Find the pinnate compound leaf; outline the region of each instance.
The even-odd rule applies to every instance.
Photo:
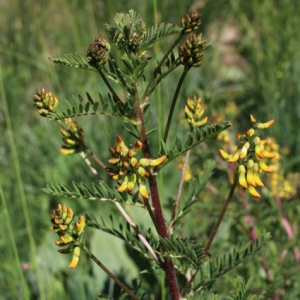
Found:
[[[90,65],[88,59],[84,56],[77,53],[72,53],[68,54],[61,54],[51,58],[48,58],[55,63],[61,64],[64,65],[71,67],[77,68],[88,69],[86,70],[97,71],[91,66]]]
[[[202,264],[203,260],[203,248],[201,244],[197,243],[194,239],[190,238],[178,238],[174,240],[165,239],[160,237],[160,242],[162,246],[163,246],[165,250],[164,254],[177,260],[181,270],[184,273],[187,269],[192,268],[196,270],[200,268]]]
[[[264,233],[261,239],[256,241],[255,243],[250,242],[243,246],[239,247],[239,249],[233,248],[230,252],[223,255],[219,257],[216,257],[211,260],[204,263],[199,271],[198,276],[198,281],[193,288],[194,292],[198,290],[203,288],[208,287],[218,278],[222,276],[250,258],[258,254],[262,249],[266,247],[271,238],[270,233]]]
[[[122,118],[126,122],[135,124],[136,122],[132,119],[133,111],[131,104],[128,102],[125,103],[113,101],[113,98],[109,93],[107,99],[104,100],[103,96],[99,92],[99,100],[94,100],[90,94],[87,92],[85,97],[78,95],[77,97],[73,97],[71,101],[61,101],[56,111],[49,113],[49,118],[56,120],[64,119],[70,117],[77,117],[89,115],[99,115],[116,116]]]
[[[206,125],[200,128],[196,128],[192,133],[189,133],[183,137],[176,137],[175,142],[169,143],[162,142],[161,145],[162,150],[161,151],[161,155],[167,155],[168,161],[161,166],[162,167],[176,158],[182,154],[198,145],[203,142],[209,138],[214,136],[231,126],[228,121],[223,121],[216,124],[210,125]]]
[[[53,195],[79,199],[95,200],[102,201],[119,202],[123,202],[127,199],[123,198],[127,195],[126,193],[122,194],[122,195],[115,190],[111,188],[102,181],[97,184],[95,183],[92,184],[92,187],[88,187],[86,184],[73,181],[72,187],[67,187],[69,186],[59,183],[54,183],[48,184],[46,188],[43,189],[43,191],[49,194]]]
[[[127,223],[120,221],[115,222],[113,215],[110,215],[109,218],[111,220],[104,220],[102,217],[99,222],[93,215],[87,215],[87,226],[95,228],[110,234],[121,239],[122,240],[127,243],[127,245],[139,253],[143,257],[147,259],[153,259],[153,257],[149,254],[148,250],[138,237],[136,233],[131,226]],[[145,237],[149,243],[154,249],[158,248],[158,241],[154,238],[150,228],[149,228],[147,233]],[[140,233],[144,228],[139,228]]]
[[[249,297],[252,293],[251,289],[253,284],[254,278],[252,277],[251,276],[247,282],[245,282],[243,278],[238,278],[239,282],[239,288],[235,296],[230,299],[234,300],[244,300],[249,299]]]
[[[139,46],[139,53],[140,53],[146,50],[150,47],[156,42],[165,38],[172,35],[177,34],[182,32],[182,28],[174,25],[175,24],[170,24],[160,23],[160,24],[153,26],[149,29],[147,31],[143,38]]]

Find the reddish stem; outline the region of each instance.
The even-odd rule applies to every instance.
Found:
[[[149,180],[149,184],[152,201],[152,205],[154,209],[154,213],[156,225],[157,230],[159,235],[163,238],[167,238],[168,236],[166,225],[164,219],[162,210],[161,205],[156,178],[150,172]],[[142,149],[144,157],[150,159],[151,157],[150,149],[146,132],[143,113],[140,106],[140,102],[137,93],[133,95],[135,103],[136,113],[136,117],[139,122],[140,120],[140,127],[139,134],[142,144]],[[178,286],[175,271],[172,260],[170,258],[166,258],[163,264],[163,267],[166,273],[168,283],[170,290],[170,295],[172,300],[179,300],[180,298]]]

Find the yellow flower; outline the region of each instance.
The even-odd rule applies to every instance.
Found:
[[[118,180],[120,185],[116,190],[121,193],[127,191],[132,192],[137,184],[139,192],[144,198],[148,198],[149,196],[147,192],[145,178],[148,178],[150,175],[151,168],[155,167],[161,164],[168,158],[164,155],[160,157],[154,159],[144,158],[138,159],[135,157],[142,148],[142,143],[137,140],[133,148],[129,149],[121,137],[117,135],[117,143],[115,147],[110,147],[109,150],[113,157],[108,160],[114,167],[105,169],[110,173],[112,180]]]
[[[219,151],[222,157],[231,163],[238,163],[237,174],[238,172],[238,182],[244,189],[248,189],[249,192],[253,197],[260,198],[261,196],[255,187],[265,187],[260,177],[261,172],[269,173],[273,171],[271,169],[266,163],[266,161],[276,157],[276,154],[268,149],[269,139],[263,140],[257,135],[256,130],[257,128],[261,129],[265,129],[271,126],[274,122],[274,119],[265,123],[261,123],[257,122],[253,115],[250,115],[250,119],[252,123],[253,127],[247,130],[245,134],[237,134],[239,145],[232,155],[221,149]]]

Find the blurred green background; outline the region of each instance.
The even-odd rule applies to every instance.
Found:
[[[0,254],[0,299],[93,299],[104,287],[105,276],[83,263],[80,271],[72,271],[67,268],[70,257],[64,257],[56,252],[54,234],[50,232],[49,213],[59,200],[40,191],[50,182],[70,183],[73,179],[88,182],[89,171],[79,158],[65,157],[59,154],[61,139],[56,123],[39,117],[32,100],[35,90],[42,87],[62,99],[89,92],[96,94],[101,87],[98,77],[83,70],[76,70],[53,64],[48,58],[57,54],[77,52],[85,54],[87,47],[103,30],[102,25],[106,22],[111,23],[116,12],[127,12],[130,8],[138,11],[149,25],[162,21],[168,23],[180,24],[180,20],[189,12],[196,9],[202,13],[203,21],[202,32],[212,45],[207,51],[200,71],[194,71],[182,93],[182,97],[191,96],[200,91],[204,92],[210,100],[207,106],[211,114],[220,112],[229,100],[233,99],[240,111],[233,123],[244,129],[250,112],[263,122],[273,118],[277,121],[270,131],[285,152],[282,165],[283,173],[299,172],[300,130],[300,2],[296,0],[269,1],[265,0],[244,1],[240,0],[158,1],[153,0],[137,1],[122,0],[74,1],[0,0],[0,130],[1,134],[0,151]],[[89,141],[92,149],[114,145],[115,133],[111,128],[122,128],[118,122],[110,123],[104,118],[95,119],[83,120]],[[121,246],[114,240],[109,241],[107,236],[99,234],[92,241],[92,247],[98,250],[100,256],[118,272],[122,272],[119,267],[125,259],[120,254],[114,255],[110,249]],[[94,202],[66,200],[76,212],[92,210],[96,213],[108,214],[109,209]],[[172,94],[173,85],[171,79],[160,92],[159,99],[165,99]],[[300,231],[297,216],[299,205],[292,205],[295,232]],[[132,272],[133,276],[138,271],[133,263],[127,262],[123,270]],[[159,55],[166,45],[158,44],[155,55]],[[162,104],[159,117],[165,118]],[[292,293],[284,299],[296,299]],[[300,288],[299,282],[292,285],[294,289]],[[167,182],[173,183],[175,179],[169,178]],[[268,224],[277,224],[275,219]]]

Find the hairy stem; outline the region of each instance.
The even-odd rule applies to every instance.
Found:
[[[167,140],[169,132],[172,119],[174,111],[178,97],[180,90],[183,84],[185,78],[189,70],[188,68],[185,68],[181,76],[175,91],[174,95],[170,109],[167,121],[167,123],[163,139],[164,143]]]
[[[81,247],[88,256],[113,280],[133,299],[136,300],[140,299],[122,282],[111,272],[101,263],[87,247],[83,245],[81,245]]]

